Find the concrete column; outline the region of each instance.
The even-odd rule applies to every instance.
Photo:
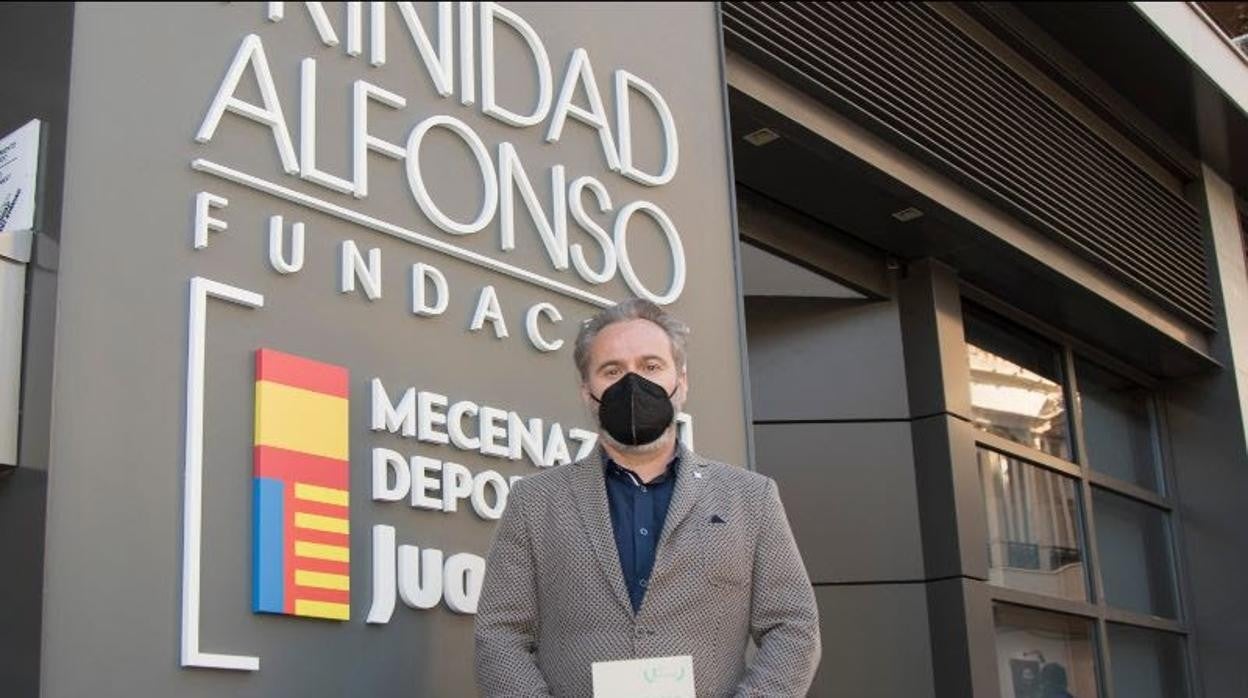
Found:
[[[1243,524],[1243,510],[1248,498],[1248,423],[1245,419],[1245,405],[1248,398],[1248,275],[1245,271],[1244,246],[1232,189],[1206,166],[1198,197],[1205,211],[1207,257],[1218,328],[1211,338],[1211,355],[1223,368],[1172,381],[1164,385],[1167,454],[1173,471],[1173,495],[1178,503],[1177,515],[1181,538],[1179,549],[1186,620],[1192,629],[1191,646],[1196,680],[1206,696],[1237,695],[1242,692],[1243,657],[1248,654],[1248,598],[1240,585],[1227,582],[1248,574],[1242,551],[1248,548],[1248,531]]]
[[[1248,276],[1244,236],[1232,187],[1207,166],[1203,166],[1203,193],[1207,214],[1211,281],[1216,301],[1220,301],[1224,325],[1220,338],[1215,341],[1215,350],[1228,369],[1232,369],[1235,388],[1240,408],[1240,423],[1244,431],[1244,444],[1248,444],[1248,364]]]

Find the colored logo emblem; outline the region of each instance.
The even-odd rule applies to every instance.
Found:
[[[345,368],[263,348],[256,352],[254,470],[253,611],[341,620],[349,619],[349,543],[348,372]]]

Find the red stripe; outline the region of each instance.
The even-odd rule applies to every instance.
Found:
[[[294,501],[293,486],[289,483],[285,483],[283,489],[284,499],[283,524],[284,574],[283,584],[284,614],[294,614],[294,576],[295,564],[294,545],[295,541],[294,514]]]
[[[296,499],[293,504],[297,511],[304,513],[316,514],[326,516],[338,518],[348,518],[349,512],[348,507]]]
[[[295,539],[299,541],[345,547],[349,546],[349,535],[345,534],[312,530],[301,528],[297,528],[294,533]]]
[[[320,362],[262,347],[256,351],[256,381],[267,380],[290,386],[346,398],[348,394],[348,371],[344,367]]]
[[[288,483],[297,482],[344,490],[349,488],[348,461],[309,454],[271,446],[255,445],[253,452],[256,477],[264,477],[278,479]]]
[[[322,560],[313,558],[299,557],[295,559],[299,569],[307,571],[322,572],[336,574],[349,575],[350,567],[349,563],[336,561]]]
[[[301,586],[297,586],[296,589],[297,598],[302,600],[317,601],[348,604],[350,600],[350,591],[325,589]]]

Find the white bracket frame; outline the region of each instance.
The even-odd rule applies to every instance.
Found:
[[[198,276],[190,280],[186,387],[183,525],[181,666],[244,671],[259,671],[259,656],[206,653],[200,651],[200,615],[203,472],[203,409],[207,299],[217,298],[250,308],[263,308],[264,298],[261,294]]]

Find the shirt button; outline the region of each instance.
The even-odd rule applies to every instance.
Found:
[[[648,534],[648,529],[644,528],[640,528],[639,533],[643,536],[649,535]]]
[[[643,493],[647,492],[647,488],[644,486],[643,485],[640,489],[642,493]]]
[[[643,588],[647,588],[648,586],[648,581],[646,578],[643,578],[639,579],[639,585]]]

